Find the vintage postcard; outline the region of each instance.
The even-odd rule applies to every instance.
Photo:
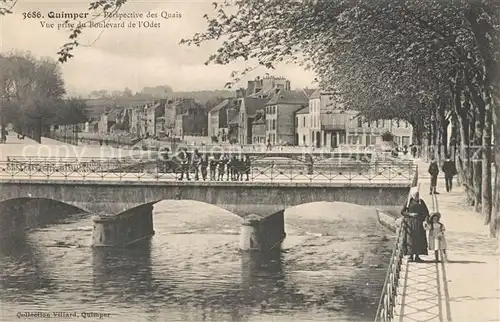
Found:
[[[0,5],[0,320],[115,321],[456,321],[500,321],[500,280],[498,242],[500,231],[500,155],[499,2],[494,0],[371,0],[361,1],[339,0],[1,0]]]

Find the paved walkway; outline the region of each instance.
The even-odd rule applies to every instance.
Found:
[[[444,177],[440,177],[438,183],[438,196],[439,210],[442,214],[442,221],[446,228],[446,235],[448,246],[448,263],[435,263],[433,256],[422,256],[426,263],[409,263],[405,260],[402,270],[400,285],[398,292],[395,321],[442,321],[467,322],[500,321],[500,290],[499,241],[488,237],[488,227],[484,225],[482,217],[465,204],[463,188],[456,186],[451,193],[446,193],[444,185]],[[421,196],[427,203],[432,212],[432,202],[428,194],[430,177],[427,173],[428,165],[422,162],[416,162],[419,166],[419,175],[421,186]]]

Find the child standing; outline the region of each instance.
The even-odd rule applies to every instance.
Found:
[[[435,258],[436,262],[439,262],[439,251],[443,251],[443,260],[446,261],[446,250],[447,246],[444,234],[445,230],[445,226],[440,222],[441,214],[438,212],[431,214],[428,222],[424,222],[424,227],[428,232],[428,240],[429,250],[434,250],[435,254]]]

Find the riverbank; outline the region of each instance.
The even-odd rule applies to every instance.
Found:
[[[119,158],[136,157],[140,155],[149,156],[151,151],[131,150],[125,150],[121,148],[117,148],[110,146],[101,146],[89,145],[77,146],[65,143],[54,139],[43,137],[41,144],[26,137],[22,140],[18,139],[16,133],[12,132],[7,138],[7,142],[0,145],[0,161],[6,161],[8,157],[35,158],[33,157],[68,158]]]

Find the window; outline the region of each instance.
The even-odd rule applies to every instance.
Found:
[[[371,121],[367,120],[369,121],[366,121],[367,125],[367,127],[371,127]]]
[[[303,145],[306,145],[307,144],[306,140],[306,136],[304,134],[303,137]]]
[[[363,118],[359,117],[357,119],[357,127],[360,127],[361,129],[362,125],[362,119]]]
[[[375,125],[378,129],[379,125],[379,120],[376,120],[375,123]]]
[[[400,122],[398,119],[397,122],[396,120],[397,128],[400,128]]]
[[[405,128],[408,128],[409,126],[409,125],[408,121],[405,121]]]
[[[303,120],[303,127],[306,127],[306,118],[304,115]]]
[[[273,111],[272,114],[276,114],[276,106],[274,106],[272,107]]]
[[[276,128],[276,121],[274,118],[272,121],[272,129],[275,130]]]
[[[297,115],[295,123],[295,127],[298,128],[299,124],[299,118]]]

